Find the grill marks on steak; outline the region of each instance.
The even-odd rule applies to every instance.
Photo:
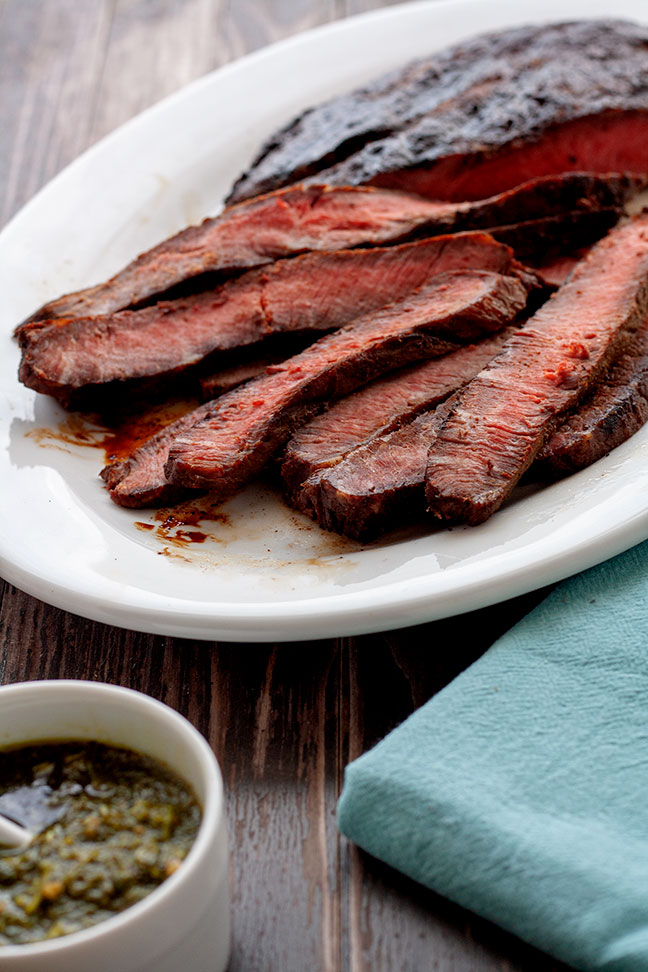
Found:
[[[500,349],[512,332],[510,328],[482,340],[477,344],[462,347],[443,356],[405,368],[373,382],[353,394],[341,399],[298,431],[288,443],[282,457],[281,472],[286,494],[292,505],[304,511],[310,507],[310,495],[317,490],[318,474],[342,461],[353,450],[407,422],[420,412],[432,408],[476,375]]]
[[[601,458],[633,435],[648,419],[648,321],[644,321],[643,326],[630,340],[628,346],[601,380],[593,392],[580,407],[549,439],[538,455],[538,460],[544,467],[560,473],[568,473],[584,468]]]
[[[604,211],[620,213],[627,198],[639,187],[634,179],[620,174],[576,173],[534,180],[499,195],[472,203],[440,203],[398,192],[365,187],[294,186],[233,206],[217,217],[187,229],[146,252],[104,283],[61,297],[44,305],[16,329],[17,336],[33,325],[46,320],[112,314],[160,294],[178,284],[208,272],[230,273],[263,265],[307,251],[334,250],[401,241],[414,235],[430,237],[450,232],[497,227],[574,212],[590,217]]]
[[[573,170],[645,172],[648,95],[648,29],[631,23],[609,19],[516,28],[467,40],[387,74],[368,85],[310,109],[270,137],[251,166],[234,186],[229,200],[240,200],[311,176],[333,184],[374,184],[403,188],[441,199],[478,199],[538,175]]]
[[[508,341],[504,349],[461,393],[459,403],[443,427],[429,453],[426,480],[426,496],[432,513],[444,520],[478,524],[500,507],[563,417],[576,406],[614,358],[627,333],[638,329],[648,313],[648,215],[614,230],[578,264],[567,283]]]
[[[512,250],[480,232],[441,237],[393,247],[306,254],[253,271],[210,292],[133,311],[123,311],[95,318],[65,319],[25,329],[21,336],[23,352],[19,375],[23,384],[68,403],[79,390],[131,379],[171,379],[214,353],[256,343],[270,335],[291,332],[329,330],[405,296],[440,273],[470,266],[498,272],[519,273],[530,287],[536,282],[512,258]]]
[[[525,289],[517,279],[478,271],[446,274],[406,301],[390,307],[318,341],[305,351],[214,403],[212,411],[190,430],[176,438],[165,469],[169,481],[192,487],[215,489],[219,497],[233,492],[258,473],[294,430],[332,399],[345,395],[377,376],[413,360],[443,354],[457,347],[457,342],[473,340],[478,334],[499,329],[521,311],[527,301]]]

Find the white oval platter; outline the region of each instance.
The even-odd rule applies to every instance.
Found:
[[[303,108],[352,87],[396,65],[477,32],[522,23],[609,15],[646,21],[648,13],[644,0],[438,0],[396,6],[311,31],[246,57],[202,79],[126,124],[68,167],[21,211],[0,235],[1,339],[0,372],[0,572],[5,579],[48,603],[95,620],[162,635],[242,641],[301,640],[369,632],[411,625],[485,606],[557,580],[603,560],[648,537],[648,427],[590,469],[538,491],[526,490],[480,527],[410,531],[363,548],[328,534],[286,508],[272,490],[256,485],[224,505],[225,521],[199,526],[209,537],[201,544],[165,543],[152,528],[153,514],[114,507],[97,476],[103,461],[102,451],[49,439],[43,430],[56,430],[65,416],[56,404],[22,387],[16,379],[18,356],[11,328],[45,300],[106,278],[139,252],[186,225],[218,211],[225,193],[266,135]]]

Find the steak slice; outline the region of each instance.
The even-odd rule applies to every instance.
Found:
[[[291,494],[293,505],[313,518],[325,529],[339,532],[363,543],[410,520],[421,519],[425,511],[425,474],[428,452],[451,408],[454,396],[437,408],[423,413],[405,425],[370,441],[351,452],[335,466],[320,470],[302,484],[302,488]]]
[[[255,345],[234,351],[218,370],[208,372],[199,376],[198,381],[200,401],[207,402],[264,373],[269,366],[284,361],[289,357],[300,352],[317,338],[317,331],[305,334],[295,334],[277,335]]]
[[[188,429],[208,412],[207,405],[195,409],[163,428],[138,448],[125,460],[109,463],[101,470],[100,475],[107,485],[112,500],[119,505],[129,508],[141,508],[175,502],[186,494],[187,490],[169,483],[164,474],[164,466],[172,443],[178,435]]]
[[[177,437],[164,470],[171,482],[196,488],[214,488],[220,498],[234,491],[258,473],[295,430],[331,400],[349,393],[373,378],[414,360],[441,355],[456,348],[458,342],[474,340],[477,335],[500,329],[524,308],[527,294],[519,280],[476,270],[444,274],[412,296],[318,341],[304,352],[269,370],[267,374],[239,388],[216,401],[211,412],[187,432]]]
[[[200,378],[200,396],[203,401],[209,401],[223,394],[244,383],[265,373],[268,366],[279,360],[285,360],[285,355],[275,360],[269,357],[258,357],[236,364],[204,377]]]
[[[592,393],[582,404],[548,440],[538,455],[538,461],[546,468],[559,473],[572,472],[590,465],[632,436],[648,419],[648,323],[644,322],[643,326],[631,339],[627,347]]]
[[[212,291],[134,311],[123,311],[94,318],[63,319],[26,329],[21,336],[23,352],[19,375],[25,385],[69,404],[79,390],[134,379],[170,380],[214,353],[255,343],[275,333],[330,330],[407,295],[440,273],[469,266],[499,272],[519,272],[510,249],[483,233],[467,233],[392,247],[307,254],[250,272]],[[519,270],[530,287],[536,280]]]
[[[557,289],[565,283],[576,266],[588,251],[587,247],[556,256],[550,256],[549,259],[537,262],[534,268],[544,282],[546,286]]]
[[[452,215],[456,208],[397,192],[352,187],[298,186],[280,190],[226,209],[221,215],[186,229],[142,254],[106,282],[59,298],[42,306],[21,327],[40,320],[67,317],[84,317],[108,314],[141,302],[186,280],[208,272],[230,273],[268,264],[280,258],[314,250],[339,250],[362,244],[375,244],[405,238],[422,223],[440,224],[439,232],[452,223]],[[611,193],[618,191],[613,182]]]
[[[332,184],[372,184],[407,189],[436,199],[481,199],[536,176],[572,170],[647,172],[645,145],[648,128],[648,28],[619,20],[585,20],[577,22],[524,26],[472,38],[386,74],[371,83],[304,112],[266,141],[250,168],[234,186],[228,201],[236,201],[310,177]]]
[[[113,313],[139,303],[182,282],[208,272],[231,273],[266,264],[307,251],[333,250],[401,241],[412,236],[433,236],[456,231],[507,225],[534,218],[547,217],[572,211],[591,213],[612,209],[620,211],[626,199],[640,188],[635,180],[621,174],[574,173],[529,182],[492,198],[470,203],[440,203],[398,192],[365,187],[293,186],[231,207],[218,216],[179,233],[141,255],[105,283],[63,296],[44,305],[15,330],[18,337],[24,328],[46,319],[96,316]]]
[[[314,487],[315,474],[338,463],[351,452],[377,436],[381,436],[407,422],[420,412],[432,408],[475,376],[500,349],[513,330],[508,328],[475,344],[460,348],[446,355],[399,370],[373,382],[351,395],[336,402],[326,411],[301,428],[287,444],[282,458],[281,473],[287,498],[292,505],[303,510],[308,503],[307,494]]]
[[[496,239],[512,247],[518,259],[533,265],[539,262],[545,263],[559,257],[567,251],[584,248],[598,241],[618,222],[622,214],[620,209],[570,211],[560,215],[519,222],[513,225],[493,227],[489,231]]]
[[[564,416],[574,409],[615,357],[627,335],[641,326],[648,311],[648,216],[643,216],[613,231],[579,263],[566,284],[509,340],[500,354],[468,385],[429,452],[425,491],[431,511],[440,519],[478,524],[497,510]]]

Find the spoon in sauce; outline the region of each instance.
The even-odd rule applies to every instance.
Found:
[[[7,849],[15,850],[26,846],[31,842],[33,835],[31,831],[0,814],[0,851]]]
[[[15,850],[29,844],[35,836],[60,819],[65,813],[65,806],[52,806],[50,802],[51,788],[47,785],[40,783],[29,786],[21,786],[0,795],[0,848]]]

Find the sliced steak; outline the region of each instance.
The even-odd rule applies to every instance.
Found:
[[[26,329],[21,336],[23,351],[19,377],[29,387],[69,403],[77,391],[132,379],[169,379],[218,352],[255,343],[272,334],[332,329],[411,293],[435,275],[449,270],[473,267],[500,272],[518,272],[510,249],[482,233],[438,237],[395,247],[307,254],[250,272],[212,291],[134,311],[124,311],[94,318],[64,319]],[[530,286],[535,279],[519,271]]]
[[[307,251],[333,250],[401,241],[412,236],[436,236],[444,233],[508,225],[525,220],[576,211],[590,213],[613,209],[621,211],[625,200],[639,188],[635,179],[619,174],[574,173],[532,181],[498,196],[472,203],[440,203],[398,192],[361,187],[291,187],[233,206],[219,216],[189,228],[139,256],[123,270],[104,283],[61,297],[44,305],[16,330],[18,337],[24,328],[42,320],[111,314],[159,294],[184,281],[209,272],[233,273]]]
[[[297,333],[279,334],[269,338],[259,344],[233,351],[217,371],[211,370],[198,376],[198,388],[200,400],[205,402],[220,396],[241,384],[264,373],[270,365],[277,364],[302,351],[319,336],[317,331],[308,333]]]
[[[452,200],[483,198],[540,175],[577,170],[646,172],[648,165],[645,148],[648,125],[648,28],[619,20],[586,20],[577,22],[524,26],[472,38],[391,72],[365,86],[310,109],[268,138],[248,172],[237,181],[228,200],[239,200],[310,177],[332,184],[371,184],[407,189],[433,198]]]
[[[200,378],[200,398],[206,402],[220,396],[244,383],[265,373],[268,366],[281,360],[285,360],[286,355],[280,355],[276,357],[256,357],[238,363],[219,371]]]
[[[164,474],[164,465],[167,460],[170,447],[177,436],[189,428],[208,412],[207,406],[203,405],[163,428],[138,448],[126,460],[109,463],[101,470],[100,476],[107,484],[112,500],[119,505],[130,508],[140,508],[175,502],[186,494],[188,490],[169,484]]]
[[[411,298],[387,308],[318,341],[303,352],[215,402],[212,411],[191,430],[177,437],[165,468],[169,481],[192,487],[215,489],[220,497],[233,492],[258,473],[295,430],[331,400],[349,393],[377,376],[414,360],[441,355],[484,333],[493,332],[512,320],[525,307],[527,292],[517,279],[479,271],[453,272],[438,278]]]
[[[589,248],[581,248],[575,251],[556,256],[550,256],[547,261],[543,260],[536,262],[534,268],[547,287],[559,288],[565,283],[576,266],[584,258]]]
[[[338,463],[314,469],[311,475],[288,491],[287,498],[291,505],[315,519],[325,529],[337,531],[364,543],[411,520],[421,519],[425,509],[424,487],[428,453],[458,396],[453,396],[442,405],[388,434],[380,435],[344,456]],[[553,434],[539,453],[535,465],[555,473],[569,473],[588,466],[626,440],[648,420],[648,328],[644,327],[631,340],[627,349],[574,414]],[[303,432],[320,420],[316,418]]]
[[[280,258],[313,250],[339,250],[363,244],[375,244],[405,238],[421,224],[438,222],[442,233],[444,226],[451,225],[455,207],[396,192],[350,187],[309,186],[283,189],[226,209],[222,214],[187,229],[145,252],[106,282],[59,298],[41,307],[25,323],[64,317],[84,317],[108,314],[141,302],[186,280],[208,272],[229,273],[268,264]],[[625,192],[619,184],[611,183],[611,193]],[[591,187],[595,194],[601,190],[601,184]]]
[[[556,259],[566,252],[592,245],[604,236],[619,220],[622,211],[616,209],[565,212],[560,215],[520,222],[516,224],[491,228],[490,233],[498,240],[511,246],[518,258],[533,265],[539,262],[545,263],[552,259]]]
[[[432,411],[425,412],[406,425],[376,438],[351,452],[337,465],[319,471],[303,483],[301,488],[290,495],[292,504],[315,519],[325,529],[339,532],[361,542],[369,542],[382,533],[397,528],[409,520],[422,519],[425,512],[425,473],[428,453],[450,408],[450,400]]]
[[[501,348],[513,330],[506,329],[475,344],[460,348],[446,355],[399,370],[373,382],[351,395],[336,402],[326,411],[301,428],[286,445],[281,465],[281,473],[288,501],[299,509],[304,509],[305,494],[315,473],[335,465],[351,452],[372,439],[404,424],[420,412],[432,408],[475,376]]]
[[[564,416],[575,408],[614,358],[627,334],[640,327],[648,312],[648,216],[643,216],[613,231],[578,264],[567,283],[509,340],[500,354],[467,386],[429,453],[425,490],[431,512],[444,520],[478,524],[499,508]]]
[[[590,465],[632,436],[648,419],[648,323],[632,337],[627,348],[601,380],[594,391],[549,439],[537,456],[544,467],[560,473],[572,472]]]

